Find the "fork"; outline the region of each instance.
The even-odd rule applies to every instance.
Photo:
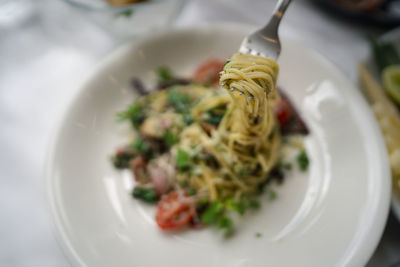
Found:
[[[287,8],[291,2],[291,0],[279,0],[274,10],[273,15],[267,24],[263,28],[259,29],[245,37],[239,49],[239,53],[255,55],[272,58],[277,61],[281,50],[281,47],[278,32],[279,25],[282,18]]]

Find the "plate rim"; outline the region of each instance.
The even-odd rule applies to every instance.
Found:
[[[78,84],[77,89],[66,102],[60,113],[60,119],[55,124],[47,147],[44,166],[44,171],[46,202],[51,218],[54,235],[65,256],[73,266],[82,267],[90,267],[81,258],[75,248],[73,247],[62,222],[62,213],[58,207],[57,198],[54,191],[53,174],[54,158],[56,151],[57,145],[60,141],[60,135],[61,129],[72,107],[84,93],[93,79],[111,64],[118,62],[120,56],[140,45],[141,43],[151,41],[172,34],[189,32],[210,31],[218,32],[229,29],[241,30],[251,32],[256,26],[252,24],[232,23],[225,23],[207,23],[176,28],[172,28],[165,31],[160,31],[150,34],[145,35],[141,38],[131,40],[117,47],[109,53],[95,65],[84,81]],[[296,43],[302,49],[304,49],[317,56],[319,61],[325,65],[332,72],[339,76],[348,86],[349,92],[356,101],[359,108],[360,106],[367,119],[365,123],[370,125],[375,132],[368,134],[376,136],[376,143],[377,151],[380,155],[381,169],[379,173],[387,179],[381,179],[382,190],[378,201],[380,206],[375,209],[375,219],[369,228],[374,230],[369,237],[369,242],[364,242],[363,246],[358,248],[351,256],[350,260],[339,266],[353,267],[351,260],[364,255],[360,266],[364,266],[369,260],[379,243],[385,227],[389,212],[390,204],[391,178],[386,149],[380,129],[373,114],[366,101],[356,87],[344,73],[331,61],[321,54],[297,40],[289,38],[284,38]]]

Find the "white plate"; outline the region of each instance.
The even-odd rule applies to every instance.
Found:
[[[378,127],[369,108],[352,84],[328,62],[320,56],[293,41],[283,38],[283,51],[279,60],[281,68],[279,83],[300,110],[311,130],[311,134],[305,142],[311,161],[308,174],[293,173],[278,190],[278,199],[263,204],[262,209],[243,218],[236,235],[229,239],[224,239],[213,229],[196,230],[166,233],[158,229],[153,220],[154,208],[131,198],[129,194],[132,184],[128,176],[114,170],[108,158],[117,146],[126,140],[127,130],[116,122],[114,114],[133,100],[128,83],[133,76],[149,80],[154,76],[153,70],[161,65],[168,65],[178,74],[189,75],[199,63],[209,58],[227,58],[236,51],[242,39],[251,29],[237,25],[214,25],[167,32],[125,46],[114,53],[97,69],[72,102],[63,117],[50,150],[47,167],[47,188],[50,205],[60,243],[75,266],[101,267],[106,266],[130,267],[135,266],[206,266],[210,267],[239,266],[302,266],[307,267],[346,266],[351,267],[364,266],[379,241],[388,213],[390,190],[390,176],[385,147]],[[255,238],[257,232],[262,233],[262,237]]]

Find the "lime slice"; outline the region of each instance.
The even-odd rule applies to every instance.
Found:
[[[392,65],[385,68],[382,73],[383,83],[386,90],[386,91],[389,95],[396,103],[400,105],[400,65]]]

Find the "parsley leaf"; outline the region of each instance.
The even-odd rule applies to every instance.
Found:
[[[223,203],[219,201],[214,201],[216,202],[211,203],[204,212],[201,216],[200,219],[202,223],[207,225],[215,223],[218,221],[224,209],[224,207]]]
[[[134,12],[133,13],[133,9],[127,9],[125,10],[124,10],[116,14],[116,18],[117,17],[123,16],[128,18],[131,17]]]
[[[121,121],[126,120],[130,120],[132,124],[135,128],[138,128],[143,121],[145,120],[145,116],[144,111],[142,107],[136,103],[134,103],[125,110],[117,114],[118,119]]]
[[[298,164],[301,171],[306,171],[309,165],[309,160],[308,155],[307,155],[305,150],[304,149],[297,155],[296,159]]]
[[[182,113],[188,112],[190,103],[190,98],[185,94],[181,93],[174,89],[168,92],[168,100],[175,109],[177,112]]]
[[[139,137],[138,137],[134,140],[133,147],[142,154],[149,158],[152,156],[153,152],[148,144],[143,140]]]
[[[171,147],[178,142],[178,136],[170,131],[167,130],[164,134],[163,139],[164,139],[164,143],[169,147]]]
[[[232,199],[228,199],[226,202],[227,208],[236,212],[241,215],[244,215],[247,209],[259,209],[261,205],[259,202],[253,199],[249,199],[248,197],[244,196],[242,196],[239,201],[233,201]]]
[[[225,114],[226,108],[218,108],[210,110],[209,110],[205,113],[206,119],[205,117],[205,122],[206,122],[213,125],[218,126],[222,120]]]
[[[172,79],[173,77],[172,71],[167,67],[165,66],[161,66],[156,70],[157,80],[158,84],[160,84]]]
[[[158,196],[154,188],[146,188],[136,187],[132,192],[132,196],[135,198],[137,198],[150,203],[154,202],[158,200]]]
[[[181,170],[184,170],[188,168],[190,164],[190,156],[188,153],[181,149],[178,149],[176,159],[176,163],[177,167]]]
[[[223,229],[226,237],[231,235],[233,232],[233,220],[230,218],[226,216],[220,216],[218,220],[218,228]]]
[[[229,63],[230,63],[231,60],[227,60],[224,65],[224,67]]]
[[[129,164],[132,159],[135,156],[131,153],[118,153],[111,158],[113,164],[115,168],[120,169],[124,169],[129,167]]]

